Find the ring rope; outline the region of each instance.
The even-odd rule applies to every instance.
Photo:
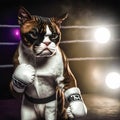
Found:
[[[81,25],[82,26],[76,25],[72,25],[68,26],[70,25],[66,26],[61,26],[62,29],[68,29],[73,28],[77,29],[75,28],[80,29],[82,29],[95,28],[103,26],[106,27],[120,27],[120,25],[118,24],[111,24],[107,25],[95,25],[91,26]],[[19,27],[18,28],[21,26],[17,25],[11,25],[3,24],[5,25],[0,25],[0,27],[7,27],[10,28],[8,27],[13,28]]]
[[[120,57],[86,57],[82,58],[83,57],[79,58],[68,58],[69,61],[79,61],[94,60],[111,60],[120,59]],[[63,26],[60,28],[64,29],[68,29],[73,28],[82,29],[82,28],[86,29],[91,28],[96,28],[101,26]],[[93,40],[67,40],[65,41],[61,41],[61,43],[69,43],[84,42],[93,42]],[[10,42],[12,43],[8,42],[0,42],[0,45],[16,45],[19,43],[15,42],[16,43],[12,42],[14,43]],[[21,26],[17,25],[0,25],[0,27],[9,27],[14,28],[18,27],[18,28]],[[5,65],[0,65],[0,68],[6,68],[13,67],[13,65],[11,64],[7,64]],[[103,26],[110,27],[119,27],[120,25],[116,25],[118,24],[114,25],[105,25]]]
[[[78,58],[68,58],[68,61],[93,61],[96,60],[94,61],[99,60],[99,61],[106,60],[119,60],[120,58],[120,57],[82,57]],[[0,65],[0,68],[6,68],[13,67],[13,64],[8,64],[4,65]]]
[[[60,44],[71,43],[83,43],[86,42],[84,43],[89,42],[96,42],[93,40],[64,40],[66,41],[61,41]],[[18,45],[18,42],[0,42],[0,45]]]

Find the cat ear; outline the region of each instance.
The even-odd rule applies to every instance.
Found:
[[[25,22],[31,19],[31,15],[24,7],[20,7],[18,13],[18,24],[21,25]]]
[[[58,17],[53,17],[52,20],[59,26],[61,26],[61,23],[68,17],[68,13],[66,13]]]

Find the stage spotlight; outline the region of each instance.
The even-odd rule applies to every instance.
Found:
[[[116,89],[120,87],[120,74],[119,74],[115,72],[113,72],[109,73],[106,77],[105,82],[108,87],[112,89]]]
[[[108,29],[104,27],[101,27],[96,29],[94,34],[95,40],[99,43],[107,43],[110,39],[111,35],[109,30]]]

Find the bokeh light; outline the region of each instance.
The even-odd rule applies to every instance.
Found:
[[[109,30],[108,29],[104,27],[101,27],[96,29],[94,34],[95,40],[99,43],[107,43],[110,39],[111,35]]]
[[[13,28],[12,31],[12,36],[19,41],[21,37],[20,36],[20,29],[18,28]]]
[[[108,87],[112,89],[116,89],[120,87],[120,74],[119,74],[115,72],[113,72],[109,73],[106,77],[105,82]]]

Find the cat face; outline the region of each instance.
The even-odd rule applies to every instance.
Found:
[[[36,57],[49,57],[55,54],[56,53],[56,49],[59,44],[61,37],[60,26],[63,20],[67,18],[67,14],[65,14],[62,16],[58,18],[52,17],[53,18],[48,18],[44,17],[31,15],[25,8],[21,7],[19,10],[18,18],[18,22],[20,26],[20,27],[22,42]]]

